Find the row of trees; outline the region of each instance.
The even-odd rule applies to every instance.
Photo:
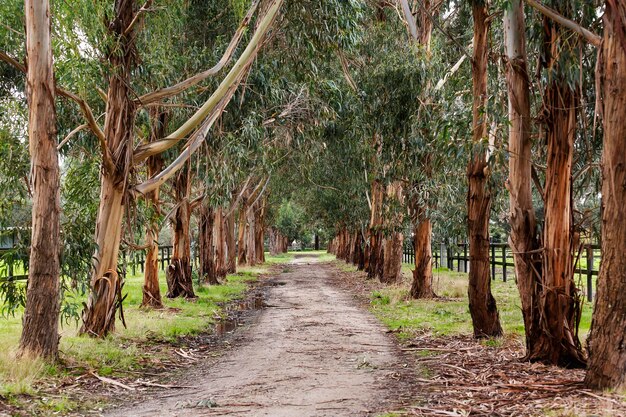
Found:
[[[467,234],[470,245],[470,309],[477,338],[502,334],[495,298],[491,295],[488,262],[489,231],[496,225],[509,231],[526,330],[527,360],[583,367],[587,362],[577,335],[580,303],[573,279],[573,258],[579,243],[594,236],[598,220],[599,156],[602,151],[603,259],[590,342],[588,382],[593,387],[622,386],[626,369],[626,358],[619,345],[626,324],[608,321],[626,315],[620,295],[626,282],[619,254],[626,239],[622,225],[623,133],[619,120],[624,113],[624,6],[615,0],[605,1],[602,39],[592,33],[600,27],[598,6],[575,0],[553,1],[550,7],[527,0],[528,22],[521,0],[498,4],[477,0],[471,2],[344,0],[176,1],[164,8],[131,0],[118,0],[96,6],[84,1],[72,6],[28,0],[24,9],[11,0],[0,11],[13,19],[1,28],[3,101],[30,111],[28,137],[31,147],[32,236],[22,350],[55,357],[60,288],[67,279],[87,283],[89,298],[82,315],[84,333],[101,337],[114,329],[116,309],[121,307],[124,270],[119,266],[120,250],[146,250],[147,260],[143,305],[159,308],[157,257],[159,234],[165,221],[172,223],[174,257],[168,271],[168,296],[193,296],[189,249],[194,231],[191,213],[196,213],[202,279],[214,284],[236,265],[262,261],[266,229],[273,251],[282,251],[296,234],[284,220],[287,201],[295,201],[311,230],[334,237],[329,249],[385,282],[398,282],[405,229],[409,228],[417,252],[411,294],[414,298],[432,298],[431,238]],[[9,126],[19,118],[19,110],[1,125],[9,138],[27,135]],[[26,16],[26,37],[22,38],[16,16]],[[86,237],[95,224],[95,240]],[[595,103],[603,121],[596,123]],[[22,90],[30,104],[24,107]]]
[[[101,338],[115,330],[115,312],[123,307],[124,253],[140,250],[147,252],[142,305],[154,308],[163,306],[158,281],[158,247],[163,226],[171,222],[174,251],[167,273],[168,297],[194,297],[190,258],[192,237],[196,232],[200,255],[199,282],[213,284],[240,265],[263,263],[266,219],[277,218],[270,185],[280,183],[276,173],[293,161],[288,155],[305,148],[303,124],[314,113],[307,87],[315,82],[314,66],[295,72],[304,57],[328,53],[341,38],[348,44],[362,3],[300,1],[284,5],[282,0],[172,2],[168,7],[156,7],[152,1],[117,0],[93,6],[89,1],[74,4],[12,1],[1,4],[0,14],[8,19],[1,29],[2,101],[7,110],[2,121],[3,138],[11,139],[5,154],[22,154],[22,140],[29,140],[31,175],[3,163],[1,227],[16,227],[14,210],[5,210],[12,200],[20,204],[18,211],[33,214],[21,227],[33,231],[24,265],[28,270],[21,352],[53,358],[57,357],[59,312],[73,314],[77,306],[65,304],[64,291],[87,288],[88,300],[81,314],[83,334]],[[16,292],[20,284],[12,280],[3,282],[0,292],[11,307],[24,301]],[[286,251],[289,227],[272,227],[272,252]],[[29,110],[28,133],[19,129],[24,109]],[[27,21],[25,34],[20,28],[23,17]],[[266,55],[258,58],[260,49],[266,48]]]
[[[403,225],[413,223],[411,234],[416,254],[410,295],[415,298],[433,298],[431,257],[432,219],[447,212],[440,204],[454,205],[467,216],[464,221],[470,249],[469,306],[476,338],[502,335],[497,305],[490,288],[489,252],[490,224],[503,198],[509,198],[508,219],[509,242],[513,250],[525,326],[527,360],[588,369],[586,382],[593,387],[615,387],[624,385],[623,351],[620,346],[624,324],[610,319],[606,314],[621,315],[623,303],[616,292],[626,281],[615,251],[622,251],[625,240],[617,221],[626,214],[618,209],[622,177],[620,148],[626,137],[613,117],[624,117],[623,92],[624,70],[624,5],[610,1],[604,5],[603,38],[584,27],[599,27],[596,17],[602,9],[586,3],[554,1],[548,6],[535,1],[526,2],[535,21],[527,25],[522,0],[502,6],[503,19],[496,25],[497,10],[487,2],[477,0],[466,6],[458,4],[447,10],[439,3],[400,1],[397,5],[414,48],[393,44],[378,68],[383,77],[394,77],[397,91],[386,89],[379,81],[378,98],[387,109],[370,126],[372,150],[358,169],[369,177],[361,187],[370,209],[369,221],[339,214],[329,250],[384,282],[399,282]],[[581,243],[594,237],[592,224],[601,213],[585,208],[601,194],[592,170],[602,165],[602,263],[587,357],[577,336],[582,302],[574,281],[573,264]],[[437,48],[449,48],[452,42],[460,51],[461,59],[449,61],[447,74],[425,72],[414,76],[415,68],[438,65]],[[469,61],[465,96],[459,95],[459,84],[455,84],[452,98],[445,91],[452,77],[462,77],[464,60]],[[456,162],[440,158],[450,155],[451,141],[463,136],[468,137]],[[445,192],[467,190],[466,207],[462,209],[436,188]],[[407,60],[418,59],[406,73],[401,64],[389,65],[395,53],[405,53]],[[460,104],[470,115],[462,123],[446,120]],[[472,20],[470,44],[454,24]],[[381,2],[378,25],[393,25]],[[529,71],[529,47],[539,63],[534,77]],[[410,149],[413,141],[430,144],[430,152]],[[466,160],[465,182],[457,181],[463,171],[459,160]],[[508,115],[496,108],[506,98]],[[397,90],[416,89],[408,98]],[[454,164],[457,178],[446,178]],[[460,125],[471,129],[449,132]],[[599,114],[603,125],[594,122]],[[526,41],[529,30],[533,42]]]

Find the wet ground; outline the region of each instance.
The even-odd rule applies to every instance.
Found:
[[[216,334],[225,334],[237,329],[239,336],[228,353],[212,363],[201,363],[187,372],[187,378],[179,384],[188,388],[158,392],[155,396],[111,412],[109,416],[347,416],[371,415],[388,408],[398,399],[394,388],[397,369],[402,367],[402,356],[382,325],[355,301],[351,294],[336,287],[336,269],[311,257],[301,257],[283,266],[282,272],[271,278],[266,286],[233,311],[216,326]],[[238,312],[260,309],[252,316]]]

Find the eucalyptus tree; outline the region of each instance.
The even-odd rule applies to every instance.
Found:
[[[496,302],[491,292],[490,265],[489,248],[490,250],[489,225],[491,209],[491,195],[488,183],[489,179],[488,154],[486,150],[489,137],[489,125],[487,119],[487,103],[488,57],[489,49],[488,38],[490,26],[488,4],[486,0],[472,0],[472,10],[474,30],[472,68],[473,99],[472,112],[473,116],[472,129],[472,139],[473,145],[467,170],[468,181],[467,204],[467,216],[469,254],[471,264],[468,289],[469,303],[475,338],[502,336],[502,332]]]
[[[600,51],[598,78],[600,91],[596,92],[601,96],[604,133],[602,163],[602,260],[598,281],[598,287],[589,343],[589,364],[585,381],[590,387],[623,389],[626,385],[626,352],[623,345],[626,329],[626,305],[623,295],[626,290],[626,262],[623,255],[626,238],[626,227],[624,223],[626,204],[626,194],[623,186],[626,182],[626,153],[624,140],[626,133],[624,122],[626,113],[626,3],[613,0],[607,0],[605,4],[604,27],[604,34]]]
[[[101,337],[114,329],[114,312],[121,299],[121,281],[117,268],[118,256],[122,234],[122,218],[132,195],[144,195],[154,190],[174,175],[200,145],[207,132],[228,103],[238,85],[247,72],[282,5],[282,0],[270,1],[256,21],[256,29],[236,62],[215,91],[199,109],[167,138],[135,148],[135,131],[137,110],[163,101],[190,88],[218,72],[231,60],[241,38],[241,31],[237,31],[223,57],[216,66],[174,85],[151,92],[143,92],[143,87],[135,84],[137,74],[142,68],[138,52],[158,43],[151,39],[147,30],[141,31],[146,15],[154,13],[149,2],[140,7],[132,0],[118,0],[110,4],[98,4],[95,8],[86,2],[73,5],[72,12],[78,20],[67,18],[68,10],[59,8],[60,29],[73,44],[64,49],[66,57],[101,54],[102,59],[75,60],[76,67],[83,64],[91,70],[102,65],[87,78],[93,84],[83,90],[89,97],[57,87],[55,92],[77,103],[84,118],[83,122],[73,133],[86,129],[97,139],[102,163],[100,200],[95,239],[97,248],[94,258],[90,297],[84,311],[82,332]],[[150,157],[164,152],[189,136],[186,149],[174,162],[153,178],[131,188],[134,169]],[[24,73],[25,67],[8,53],[17,53],[18,49],[0,53],[1,59]],[[108,92],[103,92],[98,85],[103,72],[108,81]],[[104,126],[100,127],[96,111],[104,106]],[[73,67],[69,69],[70,79],[82,78]],[[254,2],[250,9],[255,9],[258,3]],[[84,42],[78,41],[82,32]]]
[[[577,330],[580,317],[580,300],[573,276],[573,253],[579,244],[580,232],[574,225],[573,173],[574,155],[578,141],[587,139],[578,127],[585,126],[585,107],[580,105],[585,89],[580,83],[585,79],[581,74],[595,65],[582,58],[584,47],[580,39],[585,39],[593,45],[599,44],[590,33],[565,17],[576,15],[588,22],[595,19],[595,8],[590,5],[580,8],[572,2],[553,2],[553,9],[548,9],[534,1],[528,1],[546,16],[542,27],[544,48],[540,52],[540,62],[544,70],[541,80],[545,88],[540,104],[541,135],[545,135],[546,155],[545,187],[541,183],[541,174],[536,172],[537,163],[532,163],[542,155],[532,154],[530,107],[530,80],[527,72],[524,16],[521,2],[515,2],[505,12],[505,28],[510,125],[509,134],[510,172],[507,187],[510,192],[510,205],[511,243],[514,253],[526,333],[526,359],[576,367],[584,366],[585,360],[578,337]],[[537,193],[546,207],[542,227],[537,227],[538,221],[533,202],[532,183],[537,187]],[[571,29],[584,36],[571,36]]]
[[[59,289],[60,259],[60,182],[55,109],[55,85],[52,54],[50,6],[48,1],[37,1],[25,0],[27,75],[27,92],[29,107],[29,119],[28,132],[31,161],[31,178],[33,193],[31,254],[29,264],[29,278],[20,347],[22,354],[33,354],[53,358],[57,356],[59,339],[58,332],[60,296]]]
[[[194,85],[216,71],[211,69],[181,82],[173,86],[145,94],[134,100],[131,88],[133,71],[137,62],[136,35],[139,27],[137,23],[147,11],[147,7],[137,8],[134,2],[129,0],[118,0],[113,11],[114,16],[108,29],[112,44],[105,53],[112,71],[109,82],[104,130],[93,124],[91,128],[100,140],[103,162],[100,207],[96,230],[97,249],[89,299],[83,315],[82,332],[92,335],[102,336],[114,329],[114,313],[120,293],[120,280],[116,268],[121,235],[121,224],[129,189],[128,178],[133,166],[170,148],[188,135],[187,148],[173,163],[153,178],[133,188],[136,193],[145,194],[155,189],[177,172],[200,145],[205,135],[226,105],[254,59],[264,36],[270,27],[280,8],[282,1],[278,0],[271,3],[244,51],[214,93],[196,113],[166,138],[156,142],[140,146],[134,152],[132,148],[136,109],[175,95]],[[228,59],[233,52],[230,48],[225,55]]]

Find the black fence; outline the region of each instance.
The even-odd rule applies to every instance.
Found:
[[[444,267],[452,271],[468,273],[470,268],[469,247],[467,243],[461,243],[447,244],[443,243],[433,246],[432,256],[434,268]],[[580,280],[586,280],[586,296],[589,301],[593,301],[594,285],[594,278],[599,274],[599,262],[601,254],[599,245],[589,244],[583,246],[576,258],[574,271]],[[507,243],[491,242],[490,247],[490,258],[491,276],[494,281],[498,276],[505,282],[510,278],[515,278],[513,254]],[[403,263],[415,264],[415,253],[413,245],[409,243],[404,245],[403,254]]]
[[[134,251],[129,254],[125,253],[122,253],[122,258],[120,263],[126,271],[131,271],[133,276],[138,274],[138,272],[143,273],[145,269],[145,251]],[[14,266],[11,262],[5,266],[0,267],[0,282],[24,281],[28,279],[28,275],[14,275]],[[165,271],[170,264],[173,251],[173,246],[169,245],[170,246],[160,246],[159,251],[158,262],[162,271]],[[199,261],[196,250],[192,254],[192,267],[197,267]],[[0,257],[2,254],[0,250]]]

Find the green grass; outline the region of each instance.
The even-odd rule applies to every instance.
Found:
[[[122,375],[159,363],[165,353],[159,354],[144,348],[147,344],[175,342],[180,337],[194,335],[206,331],[220,314],[223,303],[242,297],[250,282],[256,280],[259,274],[268,272],[266,265],[249,268],[240,268],[237,274],[229,275],[222,286],[195,286],[197,300],[173,299],[162,298],[166,308],[162,310],[148,310],[140,308],[142,293],[143,276],[127,277],[123,290],[128,295],[124,303],[124,312],[127,328],[117,319],[115,333],[103,339],[95,339],[78,335],[79,322],[64,323],[60,329],[61,338],[59,347],[61,363],[51,365],[37,359],[15,357],[21,331],[21,308],[15,316],[0,318],[0,395],[10,398],[22,394],[36,394],[36,387],[43,378],[61,377],[70,373],[94,371],[103,376]],[[52,411],[63,411],[76,405],[68,399],[56,398],[40,405]],[[162,296],[166,293],[165,277],[161,272],[160,277]],[[268,263],[277,263],[283,260],[268,256]]]
[[[410,265],[403,264],[404,283],[383,288],[371,294],[371,308],[375,315],[390,329],[398,332],[400,338],[410,337],[413,333],[426,330],[432,332],[434,336],[443,335],[472,334],[472,327],[467,298],[467,274],[450,271],[440,268],[433,271],[433,289],[443,299],[425,300],[411,300],[408,293],[410,285]],[[498,306],[501,322],[506,335],[524,336],[524,329],[518,290],[514,282],[511,278],[506,283],[499,280],[492,281],[492,290]],[[583,342],[589,332],[592,310],[590,303],[584,303],[579,336]],[[484,343],[498,343],[495,341],[488,341]]]

